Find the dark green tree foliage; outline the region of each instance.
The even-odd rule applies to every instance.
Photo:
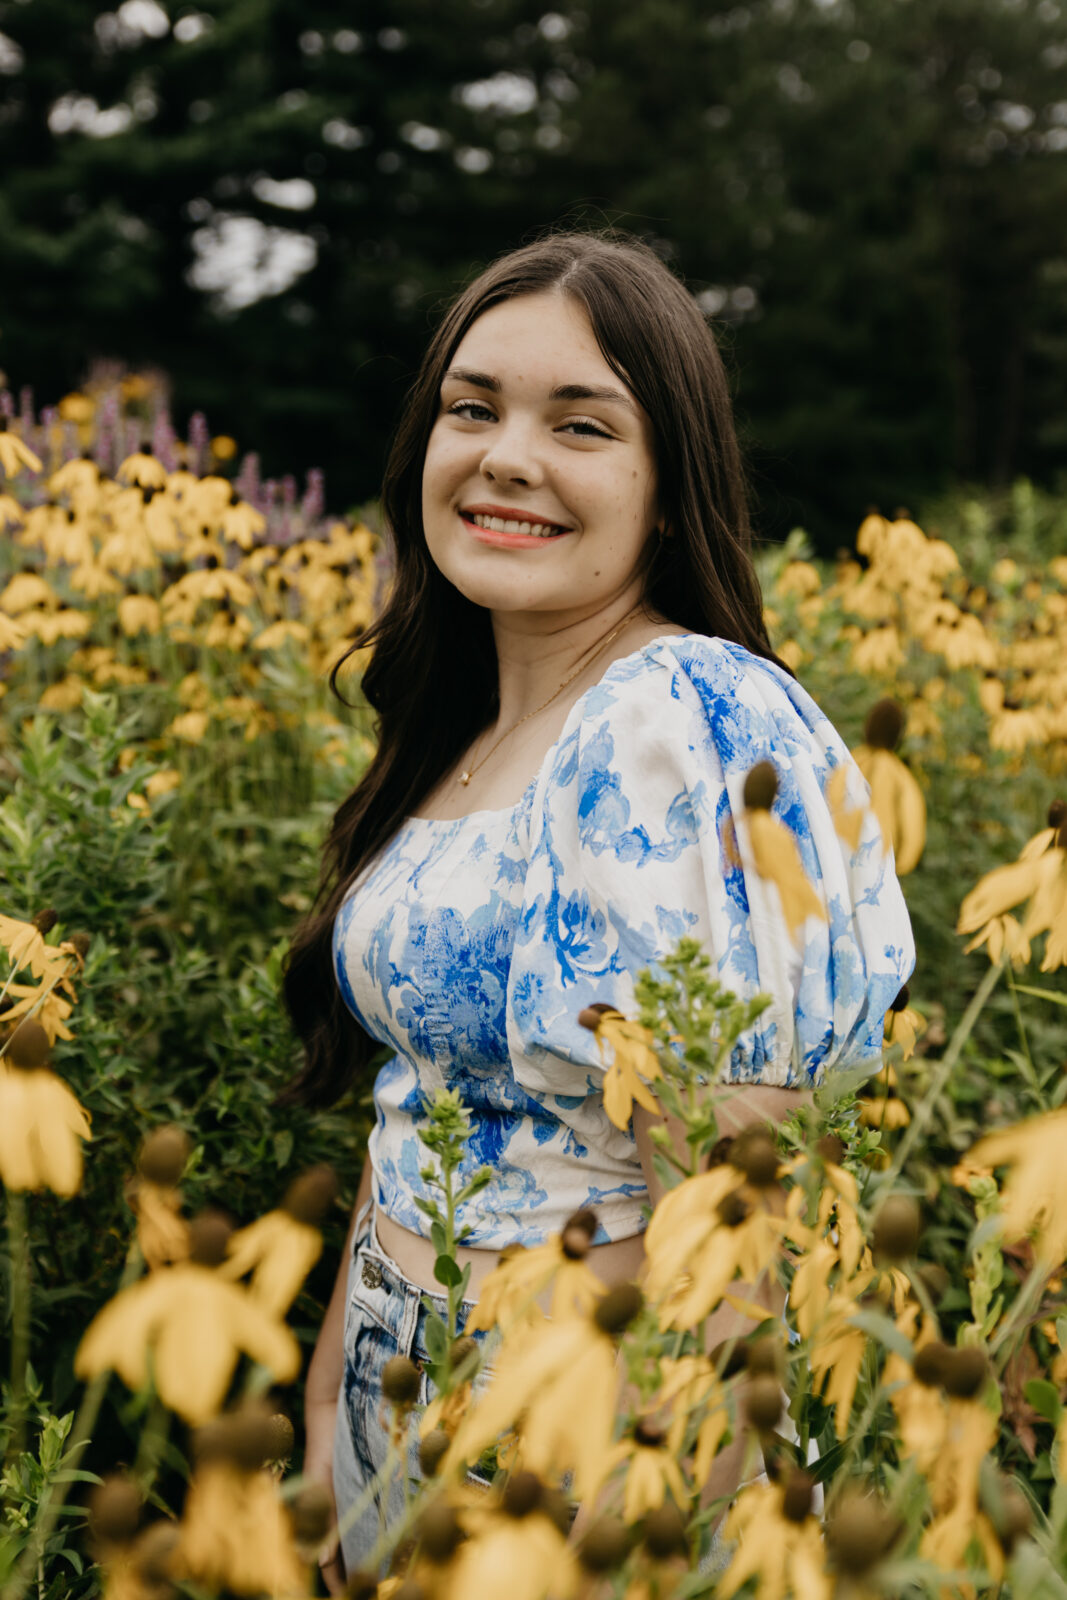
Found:
[[[955,477],[1001,483],[1023,470],[1049,482],[1063,455],[1067,303],[1067,10],[1059,0],[634,0],[587,0],[550,11],[534,0],[362,0],[353,7],[299,0],[130,0],[109,13],[77,0],[0,0],[0,367],[46,401],[77,385],[94,355],[160,365],[173,375],[178,422],[196,408],[263,455],[267,473],[320,463],[336,509],[375,493],[389,430],[438,303],[487,258],[555,221],[617,222],[654,240],[717,317],[732,368],[765,529],[779,533],[801,518],[828,540],[847,534],[869,501],[917,501]],[[292,234],[315,263],[274,293],[207,286],[199,260],[205,239],[255,227]]]

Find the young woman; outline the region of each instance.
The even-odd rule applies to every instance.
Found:
[[[501,258],[456,299],[430,344],[390,455],[383,495],[397,566],[385,612],[352,648],[374,645],[362,688],[379,716],[379,748],[368,773],[336,813],[315,909],[295,937],[286,967],[285,997],[307,1056],[295,1093],[327,1105],[387,1046],[374,1088],[376,1115],[346,1250],[308,1375],[306,1471],[332,1481],[340,1519],[384,1461],[380,1376],[391,1355],[424,1357],[422,1292],[440,1293],[423,1213],[422,1096],[456,1086],[473,1115],[467,1167],[492,1166],[491,1184],[465,1208],[471,1301],[505,1245],[541,1242],[583,1204],[600,1219],[589,1261],[607,1285],[637,1276],[642,1260],[643,1205],[657,1196],[646,1112],[622,1134],[604,1115],[599,1050],[577,1013],[600,1001],[633,1016],[633,978],[686,934],[702,940],[726,986],[745,996],[768,991],[774,1004],[734,1053],[728,1079],[750,1086],[726,1107],[728,1124],[780,1120],[829,1071],[877,1056],[885,1013],[914,963],[910,927],[897,881],[870,825],[854,855],[838,840],[823,792],[830,770],[849,756],[838,734],[774,655],[765,632],[727,386],[712,334],[686,290],[647,248],[589,234],[555,234]],[[790,941],[772,888],[735,860],[723,842],[749,768],[769,759],[779,773],[777,812],[792,830],[827,914]],[[366,1560],[380,1526],[375,1503],[342,1536],[347,1566]]]

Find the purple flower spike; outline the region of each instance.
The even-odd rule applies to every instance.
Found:
[[[198,411],[191,416],[189,426],[190,469],[200,476],[204,471],[210,447],[210,433],[206,418],[203,413]]]
[[[0,414],[9,419],[13,419],[15,415],[15,408],[13,398],[8,390],[6,389],[0,391]]]
[[[266,508],[262,492],[259,473],[259,455],[255,452],[249,452],[243,458],[239,474],[234,480],[237,491],[244,500],[262,513]]]
[[[175,471],[178,464],[174,446],[177,438],[168,410],[164,406],[156,415],[152,437],[152,448],[155,455],[168,472]]]
[[[302,515],[305,523],[305,531],[310,533],[311,527],[322,518],[325,506],[324,485],[324,475],[321,469],[311,468],[307,475],[307,485],[301,508]]]

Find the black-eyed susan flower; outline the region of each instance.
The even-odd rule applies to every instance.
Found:
[[[1052,1269],[1067,1260],[1067,1165],[1063,1161],[1064,1140],[1067,1136],[1067,1110],[1058,1109],[986,1135],[968,1151],[967,1168],[1008,1166],[1009,1172],[1002,1191],[1000,1215],[1003,1235],[1008,1241],[1032,1236],[1036,1256]]]
[[[265,1593],[282,1600],[307,1596],[310,1576],[307,1565],[298,1555],[291,1519],[281,1499],[275,1479],[264,1467],[272,1446],[272,1420],[265,1409],[251,1406],[201,1427],[194,1438],[195,1467],[182,1512],[180,1539],[174,1562],[175,1573],[213,1590],[223,1590],[244,1596],[258,1596]]]
[[[640,1418],[628,1438],[621,1439],[609,1455],[607,1471],[612,1473],[620,1466],[625,1465],[623,1516],[628,1525],[637,1522],[650,1511],[660,1507],[669,1492],[679,1506],[688,1502],[688,1491],[677,1460],[669,1446],[665,1430],[649,1418]]]
[[[655,1079],[661,1076],[660,1063],[653,1047],[654,1037],[641,1024],[627,1020],[611,1006],[598,1004],[583,1009],[578,1016],[579,1024],[593,1031],[603,1061],[605,1042],[612,1047],[612,1058],[604,1077],[603,1092],[605,1111],[615,1126],[624,1130],[630,1125],[635,1101],[651,1113],[661,1113],[661,1107],[642,1079]]]
[[[596,1494],[608,1469],[618,1387],[615,1339],[639,1311],[643,1297],[636,1285],[622,1283],[602,1294],[590,1317],[576,1317],[543,1326],[513,1328],[503,1342],[492,1377],[477,1403],[470,1407],[459,1426],[441,1470],[452,1471],[475,1459],[506,1430],[515,1428],[522,1467],[557,1480],[564,1471],[573,1473],[574,1493],[579,1500]]]
[[[470,1536],[459,1545],[447,1573],[446,1594],[459,1600],[464,1597],[507,1595],[510,1600],[540,1600],[547,1594],[566,1600],[578,1590],[579,1567],[567,1541],[569,1518],[565,1502],[533,1472],[519,1471],[511,1476],[497,1502],[470,1523]]]
[[[756,764],[746,776],[744,787],[744,816],[756,871],[760,877],[777,885],[784,918],[794,941],[809,915],[825,921],[827,912],[804,870],[795,838],[788,828],[772,816],[771,809],[778,787],[777,773],[772,762],[764,761]]]
[[[168,474],[164,466],[149,449],[142,449],[126,457],[116,470],[116,479],[124,483],[134,484],[141,488],[162,488],[167,484]]]
[[[200,1217],[191,1224],[191,1259],[162,1269],[117,1294],[92,1320],[75,1355],[75,1373],[85,1379],[114,1368],[132,1390],[140,1390],[148,1380],[148,1357],[151,1352],[156,1386],[164,1403],[193,1425],[205,1422],[221,1408],[241,1351],[268,1369],[279,1382],[291,1381],[299,1369],[301,1351],[290,1329],[273,1316],[244,1289],[223,1279],[216,1270],[224,1257],[227,1233],[212,1218]]]
[[[813,1482],[806,1473],[794,1470],[777,1483],[753,1483],[742,1489],[723,1526],[724,1538],[738,1541],[738,1548],[718,1582],[717,1593],[727,1599],[751,1578],[756,1578],[755,1594],[759,1600],[785,1600],[791,1595],[810,1600],[831,1600],[835,1585],[826,1567],[824,1542],[818,1519],[812,1515]]]
[[[778,1260],[783,1230],[765,1191],[747,1182],[744,1174],[728,1161],[704,1174],[684,1180],[659,1201],[645,1234],[646,1263],[644,1284],[649,1297],[658,1304],[661,1327],[682,1329],[697,1326],[718,1303],[736,1276],[752,1284]]]
[[[922,791],[913,775],[894,752],[904,727],[904,712],[895,700],[883,698],[871,709],[865,722],[864,742],[853,751],[854,758],[871,787],[871,804],[879,823],[885,848],[893,848],[897,875],[907,874],[916,868],[926,843],[926,806]]]
[[[910,1124],[910,1113],[906,1104],[899,1094],[899,1080],[893,1064],[887,1064],[877,1076],[868,1081],[870,1092],[862,1095],[859,1104],[860,1121],[867,1127],[896,1130]]]
[[[82,1142],[92,1136],[89,1115],[63,1081],[47,1065],[51,1044],[43,1026],[35,1018],[26,1018],[18,1024],[6,1041],[0,1064],[0,1181],[12,1191],[49,1189],[63,1197],[70,1197],[80,1189],[83,1167]]]
[[[291,1185],[281,1207],[268,1213],[229,1237],[227,1258],[218,1269],[223,1278],[238,1279],[251,1272],[250,1292],[264,1307],[279,1317],[285,1314],[322,1250],[321,1227],[337,1195],[337,1177],[329,1166],[322,1165],[306,1172]]]
[[[547,1291],[551,1290],[550,1313],[554,1321],[590,1314],[603,1291],[603,1285],[586,1260],[598,1224],[595,1212],[590,1208],[582,1208],[570,1217],[558,1234],[551,1234],[541,1246],[511,1246],[501,1253],[497,1266],[486,1276],[477,1303],[466,1323],[467,1332],[488,1331],[497,1325],[507,1329],[519,1321],[542,1321],[538,1300]]]
[[[907,1060],[912,1058],[917,1040],[926,1028],[925,1018],[909,1005],[909,989],[906,983],[898,993],[886,1014],[884,1024],[884,1040],[886,1045],[899,1047],[901,1053],[900,1060]]]
[[[27,922],[0,914],[0,944],[16,968],[27,966],[35,977],[51,979],[67,969],[67,956],[45,942],[45,936],[55,925],[58,919],[55,910],[48,908],[37,913]]]
[[[36,474],[42,471],[42,461],[23,441],[16,433],[10,430],[7,416],[0,416],[0,466],[7,477],[14,477],[24,466]]]

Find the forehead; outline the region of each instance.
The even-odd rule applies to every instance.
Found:
[[[449,366],[471,368],[513,381],[543,382],[549,386],[580,381],[619,385],[621,380],[609,365],[599,347],[585,309],[569,296],[553,292],[521,296],[495,305],[481,315],[467,331],[453,355]]]

